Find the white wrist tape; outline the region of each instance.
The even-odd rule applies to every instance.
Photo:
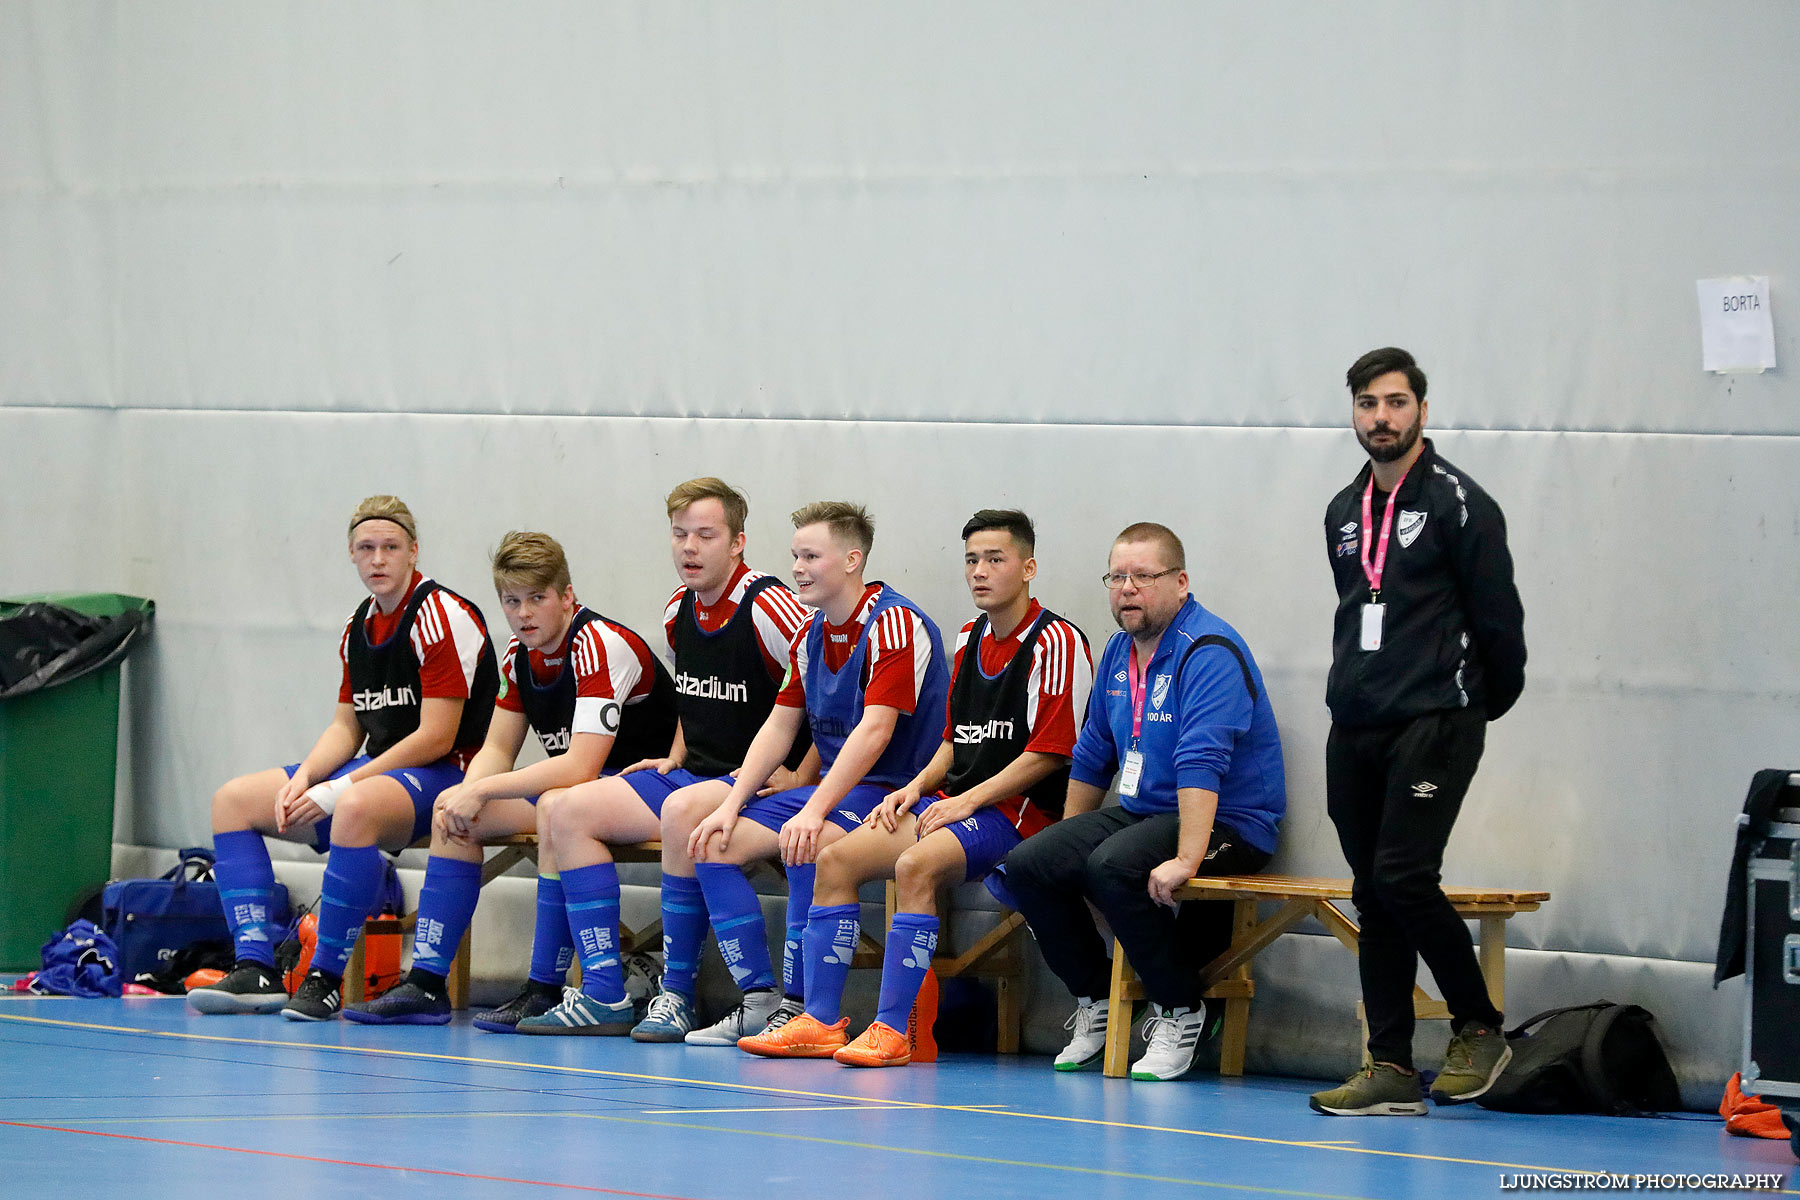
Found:
[[[338,801],[352,786],[352,780],[346,776],[314,785],[305,794],[305,798],[313,802],[327,816],[331,815]]]

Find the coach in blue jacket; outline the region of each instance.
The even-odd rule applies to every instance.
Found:
[[[1074,749],[1064,820],[1023,842],[1005,861],[1005,878],[1049,965],[1079,1001],[1069,1024],[1074,1036],[1056,1060],[1057,1070],[1077,1070],[1101,1057],[1107,1032],[1110,964],[1087,902],[1102,912],[1143,981],[1153,1008],[1145,1027],[1148,1051],[1131,1069],[1132,1079],[1174,1079],[1191,1068],[1206,1019],[1200,968],[1229,944],[1230,904],[1189,902],[1180,921],[1171,892],[1194,874],[1241,874],[1261,870],[1273,852],[1286,803],[1283,763],[1274,715],[1254,659],[1239,633],[1191,599],[1182,543],[1161,524],[1141,523],[1126,528],[1113,544],[1104,581],[1120,632],[1111,638],[1097,667],[1085,723]],[[1117,807],[1099,807],[1115,778],[1121,801]]]

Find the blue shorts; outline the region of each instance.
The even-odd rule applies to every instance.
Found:
[[[730,776],[701,776],[681,768],[674,768],[664,776],[653,769],[644,769],[623,777],[623,781],[630,786],[642,801],[660,818],[664,802],[669,795],[682,788],[705,782],[723,782],[728,785],[732,782]]]
[[[464,771],[449,759],[442,759],[421,767],[404,767],[381,773],[398,781],[410,797],[414,811],[414,824],[409,844],[419,841],[429,834],[435,800],[441,792],[463,781]],[[329,848],[332,817],[328,815],[314,825],[314,850],[322,854]],[[356,756],[326,778],[333,781],[358,769],[371,761],[369,756]],[[290,780],[301,764],[292,764],[283,768]]]
[[[817,790],[816,785],[796,788],[753,799],[742,810],[740,815],[778,833],[784,824],[799,813]],[[886,784],[860,783],[851,788],[835,809],[827,815],[827,821],[847,831],[856,829],[868,814],[893,788]]]
[[[1010,819],[993,807],[983,807],[967,818],[943,827],[957,838],[963,849],[967,862],[966,882],[980,880],[988,876],[1010,851],[1023,840]],[[921,816],[938,800],[943,798],[941,794],[922,798],[912,811],[915,816]]]

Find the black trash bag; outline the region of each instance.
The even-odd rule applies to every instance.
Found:
[[[143,609],[107,617],[90,616],[59,605],[33,601],[0,617],[0,700],[19,698],[50,686],[64,684],[119,662],[149,629],[155,606],[147,601]]]

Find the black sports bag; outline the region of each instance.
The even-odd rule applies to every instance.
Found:
[[[1632,1115],[1680,1109],[1679,1089],[1659,1038],[1654,1017],[1642,1007],[1603,1001],[1551,1010],[1536,1015],[1506,1033],[1514,1055],[1493,1087],[1476,1102],[1489,1109],[1530,1113],[1594,1113]]]

